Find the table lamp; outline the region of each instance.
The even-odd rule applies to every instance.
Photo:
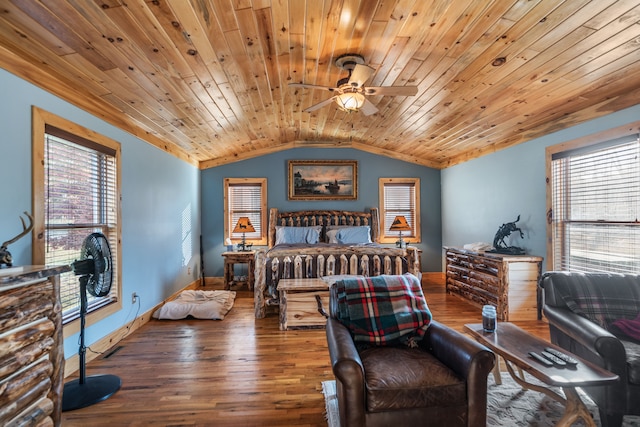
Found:
[[[233,230],[233,233],[238,233],[242,232],[242,240],[240,244],[238,244],[238,251],[247,251],[250,249],[246,246],[252,247],[252,244],[246,245],[246,232],[254,232],[256,231],[250,221],[249,217],[239,217],[238,221]]]
[[[391,225],[389,229],[391,231],[399,231],[399,241],[395,245],[401,248],[405,248],[406,244],[402,238],[402,231],[410,231],[412,230],[404,216],[396,216]]]

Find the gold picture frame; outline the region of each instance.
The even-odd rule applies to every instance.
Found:
[[[358,166],[356,160],[288,160],[288,200],[357,200],[358,194]]]

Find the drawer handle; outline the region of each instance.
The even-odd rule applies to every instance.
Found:
[[[320,295],[315,295],[315,297],[317,304],[317,309],[320,314],[326,318],[329,318],[329,316],[327,312],[325,310],[323,306],[322,300]]]

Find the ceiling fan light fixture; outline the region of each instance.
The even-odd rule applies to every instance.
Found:
[[[359,110],[363,106],[365,99],[364,95],[360,93],[344,93],[337,96],[335,100],[339,107],[341,109],[348,112],[355,112]]]

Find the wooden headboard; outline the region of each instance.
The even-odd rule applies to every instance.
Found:
[[[298,227],[322,225],[320,226],[341,225],[361,226],[368,225],[371,227],[371,238],[373,242],[379,243],[380,234],[378,208],[370,208],[368,212],[347,211],[335,210],[315,210],[301,211],[281,212],[276,208],[271,208],[269,214],[269,221],[268,244],[269,248],[273,247],[275,243],[276,231],[276,226],[294,226]]]

